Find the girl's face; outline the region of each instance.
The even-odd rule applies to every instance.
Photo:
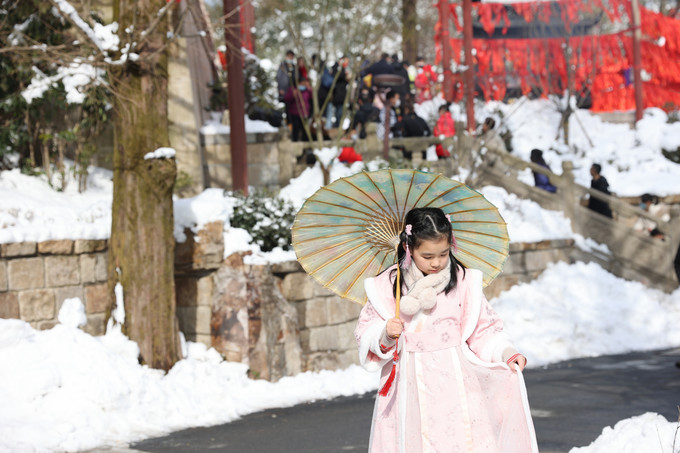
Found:
[[[446,237],[433,240],[425,240],[421,241],[417,248],[414,248],[412,258],[418,269],[426,275],[436,273],[443,269],[447,266],[449,259],[450,244]]]

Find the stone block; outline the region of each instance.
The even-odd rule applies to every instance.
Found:
[[[45,258],[45,278],[47,287],[57,287],[80,284],[80,261],[78,256],[49,256]]]
[[[32,258],[18,259],[9,261],[7,270],[10,290],[17,290],[43,288],[45,280],[44,277],[44,262],[43,258]]]
[[[524,252],[511,252],[502,269],[502,274],[516,274],[525,272],[524,257]]]
[[[184,231],[186,238],[185,242],[177,243],[175,249],[175,267],[178,272],[189,272],[199,270],[213,270],[219,268],[223,261],[224,247],[223,231],[224,227],[223,222],[219,221],[215,221],[207,224],[195,235],[188,227]]]
[[[308,341],[308,351],[314,352],[330,350],[336,350],[347,349],[341,346],[347,344],[339,335],[342,329],[338,326],[324,326],[322,327],[316,327],[308,329],[307,330],[309,334]]]
[[[309,299],[315,296],[315,286],[319,285],[310,277],[305,273],[300,272],[287,275],[284,278],[281,287],[281,292],[286,299],[290,301],[299,301]]]
[[[200,278],[192,277],[178,277],[175,279],[176,289],[176,298],[177,306],[206,306],[211,307],[214,287],[213,276],[209,275]],[[234,295],[233,292],[228,294]]]
[[[486,287],[483,291],[487,299],[491,300],[499,296],[503,292],[509,289],[519,283],[521,279],[521,275],[517,274],[511,275],[502,274],[494,280],[490,285]]]
[[[37,242],[21,242],[19,243],[12,243],[0,244],[0,252],[2,257],[7,258],[13,258],[27,256],[32,256],[36,254],[37,250]]]
[[[0,291],[4,291],[8,290],[7,268],[7,263],[4,261],[0,261]]]
[[[209,307],[177,307],[177,315],[179,322],[180,330],[186,334],[198,334],[211,335],[211,322],[212,312]]]
[[[286,262],[273,263],[271,266],[272,273],[276,275],[284,276],[287,274],[298,272],[304,272],[302,267],[298,261],[284,261]]]
[[[67,255],[73,253],[74,244],[74,240],[51,240],[38,243],[38,253],[42,254],[46,254]]]
[[[92,283],[96,283],[96,265],[97,255],[93,254],[80,254],[80,269],[81,283],[85,284]]]
[[[69,286],[57,288],[54,289],[56,304],[57,314],[61,308],[63,304],[64,300],[72,298],[77,298],[81,300],[85,305],[84,288],[80,285],[76,286]]]
[[[96,313],[103,313],[107,310],[109,303],[109,298],[108,285],[104,283],[105,284],[98,284],[85,287],[85,304],[86,312],[88,315]]]
[[[312,279],[313,284],[314,296],[319,297],[330,297],[335,295],[335,293],[328,289],[323,286],[314,280]]]
[[[13,292],[0,292],[0,318],[9,319],[11,318],[15,319],[19,319],[20,315],[18,297],[17,293]]]
[[[313,298],[296,304],[296,308],[298,309],[298,324],[301,328],[305,328],[323,326],[329,323],[329,298]]]
[[[356,336],[355,338],[354,333],[356,326],[356,321],[351,321],[338,325],[335,329],[338,342],[338,348],[336,349],[343,350],[356,351],[357,349]]]
[[[108,277],[108,256],[107,252],[103,252],[96,255],[95,274],[95,278],[97,282],[103,282],[107,281]]]
[[[53,328],[54,326],[58,324],[58,321],[54,320],[49,320],[47,321],[40,321],[36,323],[36,329],[39,330],[49,330]]]
[[[105,313],[99,313],[95,314],[87,314],[87,321],[86,325],[82,327],[85,332],[93,336],[100,336],[106,334],[106,327],[107,321]]]
[[[353,320],[355,321],[358,319],[362,306],[359,304],[346,299],[344,299],[338,296],[329,298],[329,324],[338,324]]]
[[[74,248],[74,253],[77,254],[100,252],[106,250],[108,245],[106,240],[84,240],[80,239],[75,241]]]
[[[545,269],[549,263],[560,261],[567,261],[568,259],[566,252],[562,249],[550,249],[548,250],[543,250],[529,251],[525,252],[525,263],[527,272],[536,271],[541,271]]]
[[[37,321],[50,320],[54,319],[56,314],[55,298],[54,291],[47,289],[29,290],[20,292],[18,297],[20,314],[21,319],[28,322]]]

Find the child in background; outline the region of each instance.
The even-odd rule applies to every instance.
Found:
[[[456,244],[449,218],[439,208],[414,208],[406,216],[404,230],[399,237],[398,260],[402,277],[400,313],[395,317],[397,264],[365,282],[368,302],[363,308],[355,331],[361,364],[370,371],[382,370],[379,393],[374,410],[369,447],[370,452],[391,453],[446,452],[533,453],[538,451],[523,380],[518,370],[524,370],[526,358],[517,352],[503,331],[503,324],[484,297],[482,291],[482,272],[465,268],[455,257]]]
[[[434,135],[441,139],[455,136],[456,131],[454,121],[449,110],[450,106],[449,102],[439,106],[439,117],[434,129]],[[450,152],[440,144],[436,144],[436,153],[439,159],[450,157]]]

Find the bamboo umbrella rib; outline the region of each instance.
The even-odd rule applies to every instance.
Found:
[[[476,231],[474,230],[469,230],[459,229],[453,228],[456,233],[460,232],[465,233],[467,233],[473,235],[480,235],[494,238],[502,240],[506,240],[508,238],[504,236],[500,236],[488,233]],[[456,239],[458,239],[458,237],[456,234]]]
[[[324,248],[320,248],[300,257],[299,255],[298,259],[307,259],[319,253],[325,252],[328,250]],[[362,239],[363,238],[353,238],[342,242],[334,243],[333,242],[333,247],[337,247],[345,245]],[[299,241],[298,244],[304,243],[303,242],[303,241]],[[360,245],[365,243],[365,241],[362,241]]]
[[[351,199],[351,201],[360,205],[363,206],[374,214],[378,214],[378,211],[364,203],[358,200]],[[347,194],[343,194],[332,189],[328,188],[328,185],[323,188],[327,191],[337,195],[340,197],[349,198]]]
[[[396,217],[395,213],[392,207],[380,188],[375,182],[368,174],[368,173],[364,172],[364,173],[368,178],[369,180],[377,190],[381,196],[385,203],[390,213],[393,217]]]
[[[301,218],[307,216],[315,216],[334,217],[347,218],[356,220],[360,221],[364,221],[367,219],[365,218],[358,217],[354,216],[344,215],[339,215],[330,213],[312,212],[307,211],[303,212],[301,211],[297,213]]]
[[[408,188],[406,196],[404,200],[403,210],[404,214],[404,218],[406,214],[406,208],[413,184],[413,182],[415,178],[416,173],[414,171],[411,176],[411,180],[408,186]]]
[[[379,219],[379,221],[368,226],[367,229],[368,230],[380,237],[389,243],[391,238],[395,237],[395,232],[391,229],[389,225],[387,225],[384,219]]]
[[[428,185],[421,193],[417,200],[416,201],[412,206],[417,207],[419,202],[430,188],[441,176],[442,175],[437,175]]]
[[[450,193],[455,190],[456,190],[462,186],[464,186],[464,184],[460,183],[459,185],[447,190],[441,194],[437,195],[438,196],[434,198],[425,205],[422,207],[428,207],[434,203],[436,201],[442,198]]]
[[[308,273],[311,275],[313,275],[330,264],[351,253],[365,245],[365,243],[362,243],[340,254],[325,262],[321,265],[315,269]],[[348,268],[347,264],[345,267],[341,269],[338,273],[344,272]],[[362,256],[370,249],[369,245],[368,250],[364,250],[364,252],[358,256]],[[334,277],[328,283],[332,282],[336,278]]]
[[[357,232],[363,231],[363,226],[358,224],[308,224],[304,225],[293,225],[293,231],[315,229],[315,228],[326,229],[332,228],[333,229],[343,229],[344,231],[327,236],[329,237],[334,237],[335,235],[339,235],[347,233],[347,228],[358,228]],[[350,234],[353,231],[349,231]]]
[[[502,221],[498,221],[494,222],[495,221],[474,220],[454,220],[452,223],[458,224],[463,223],[483,224],[492,225],[506,225],[506,222]]]
[[[360,225],[356,225],[352,224],[348,225],[327,225],[311,225],[293,226],[293,233],[303,234],[302,230],[308,230],[318,228],[324,231],[331,229],[340,229],[341,231],[325,234],[318,234],[310,238],[299,241],[294,241],[297,243],[304,243],[312,239],[329,239],[354,233],[363,233],[364,227]],[[349,228],[354,228],[354,231],[347,229]]]
[[[466,252],[461,250],[461,254],[470,256],[471,257],[470,261],[474,261],[484,263],[484,264],[498,272],[502,271],[501,270],[501,269],[485,260],[479,257]]]
[[[372,213],[375,214],[375,211],[369,213],[350,207],[339,204],[321,200],[315,200],[310,200],[310,203],[314,203],[343,209],[365,215],[370,217]],[[343,216],[336,212],[334,215],[339,216]]]
[[[399,208],[398,197],[395,184],[393,171],[389,173],[390,177],[390,180],[392,187],[393,194],[395,202],[396,214],[396,218],[400,218]]]
[[[466,201],[470,199],[479,198],[482,196],[478,194],[471,196],[454,200],[446,204],[439,206],[438,207],[443,210],[446,210],[447,207],[451,205],[459,203],[463,201]]]
[[[487,211],[491,211],[493,212],[498,210],[494,207],[487,207],[485,208],[472,209],[457,211],[456,210],[455,215],[459,215],[465,213],[476,212]]]
[[[375,204],[383,214],[389,214],[392,212],[387,212],[378,202],[371,197],[362,189],[353,183],[351,180],[348,179],[344,181],[353,187],[362,194],[369,200]],[[372,182],[373,182],[370,178],[369,176],[368,179]],[[366,173],[364,170],[364,174]]]
[[[345,291],[342,297],[346,297],[346,296],[351,290],[358,281],[359,279],[364,273],[369,266],[375,261],[376,261],[376,257],[374,255],[364,266],[361,270],[362,271],[358,272]]]
[[[355,258],[344,266],[345,267],[341,269],[337,272],[335,274],[332,278],[327,281],[327,285],[329,285],[334,282],[336,278],[337,278],[341,275],[349,268],[360,259],[368,252],[371,250],[367,249],[360,254]]]
[[[504,255],[503,251],[495,249],[486,245],[471,241],[464,238],[456,238],[458,243],[463,242],[482,248],[486,249],[492,252],[496,253],[500,255]]]

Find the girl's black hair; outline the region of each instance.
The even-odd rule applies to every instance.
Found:
[[[401,267],[406,254],[404,244],[407,243],[411,254],[420,244],[423,240],[439,240],[445,237],[450,245],[452,243],[453,235],[451,224],[443,212],[440,208],[414,208],[407,213],[404,221],[405,225],[411,225],[411,234],[407,235],[403,230],[400,235],[400,242],[397,251],[398,261],[402,276],[405,270]],[[450,268],[450,279],[448,284],[443,291],[447,294],[456,287],[457,283],[459,269],[465,273],[465,267],[461,262],[456,259],[451,250],[449,250]],[[393,294],[396,298],[397,283],[396,285],[396,269],[392,269],[390,276],[394,280],[393,287]],[[410,265],[415,266],[414,261]],[[403,286],[403,277],[401,280]]]

